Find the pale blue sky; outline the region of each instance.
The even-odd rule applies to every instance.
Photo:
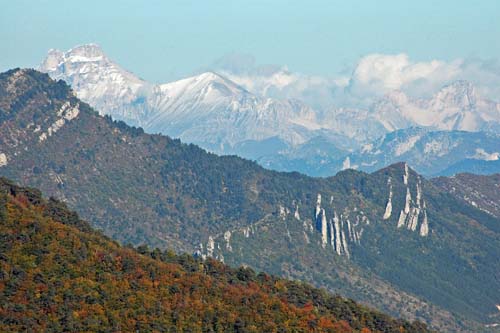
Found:
[[[309,74],[332,75],[351,67],[360,57],[370,53],[408,53],[412,59],[419,61],[435,59],[448,60],[459,58],[477,57],[485,59],[497,59],[500,51],[500,0],[467,1],[463,0],[414,0],[410,1],[396,0],[335,1],[229,0],[136,1],[82,0],[78,1],[60,0],[0,0],[0,71],[15,67],[36,66],[43,58],[49,48],[69,49],[75,45],[92,42],[99,43],[110,57],[129,70],[148,80],[161,82],[187,75],[228,53],[248,53],[254,55],[259,63],[287,65],[291,70]]]

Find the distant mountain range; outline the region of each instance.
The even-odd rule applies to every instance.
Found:
[[[253,162],[233,156],[217,156],[165,136],[147,134],[142,130],[100,115],[84,102],[75,97],[64,81],[52,81],[48,75],[32,70],[16,69],[0,75],[0,174],[26,185],[34,186],[63,201],[108,235],[124,243],[141,244],[195,253],[202,258],[213,257],[233,265],[248,265],[256,269],[287,277],[305,280],[391,313],[412,320],[417,318],[442,331],[481,331],[500,321],[497,306],[500,296],[498,250],[500,246],[500,219],[491,209],[474,199],[476,205],[459,195],[450,195],[442,181],[426,180],[404,163],[398,163],[369,174],[349,169],[329,178],[313,178],[297,173],[284,173],[267,170]],[[489,187],[477,193],[495,193]]]
[[[48,73],[55,79],[62,79],[69,83],[80,98],[105,114],[134,126],[139,126],[151,133],[161,133],[180,138],[185,141],[199,144],[208,149],[221,153],[238,143],[248,140],[262,140],[277,136],[286,143],[295,144],[307,141],[320,126],[317,122],[314,111],[299,101],[282,101],[256,96],[235,83],[213,72],[207,72],[196,76],[165,84],[151,84],[141,80],[112,62],[97,45],[85,45],[63,53],[52,49],[41,66],[41,70]]]
[[[328,176],[348,167],[369,171],[391,162],[403,161],[405,153],[412,154],[411,167],[425,175],[451,174],[454,170],[484,172],[500,172],[498,163],[490,163],[488,167],[478,167],[486,161],[498,160],[500,155],[500,104],[480,97],[469,82],[458,81],[443,88],[428,99],[414,99],[399,91],[390,93],[367,108],[321,108],[308,106],[304,101],[293,99],[279,99],[267,97],[273,89],[285,89],[290,80],[283,72],[278,79],[275,74],[266,82],[254,82],[246,77],[208,72],[170,83],[154,84],[142,80],[110,60],[96,44],[89,44],[74,48],[66,52],[51,50],[39,69],[55,79],[62,79],[72,86],[78,97],[105,114],[134,126],[139,126],[149,133],[161,133],[193,143],[218,154],[234,154],[257,161],[266,167],[287,171],[298,171],[315,176]],[[411,133],[417,131],[427,133],[423,139]],[[376,147],[380,155],[375,157],[370,147]],[[463,157],[449,151],[465,151]],[[384,150],[383,147],[397,147],[396,151]],[[432,142],[431,137],[441,140],[438,145]],[[488,142],[484,144],[478,137],[487,137]],[[414,148],[423,145],[423,149]]]

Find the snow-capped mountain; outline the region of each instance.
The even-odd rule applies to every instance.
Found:
[[[54,79],[61,79],[67,82],[81,99],[89,103],[98,111],[137,126],[142,124],[148,112],[139,107],[151,85],[123,69],[109,59],[97,44],[89,44],[76,47],[66,52],[50,49],[46,58],[40,65],[40,70],[47,73]]]
[[[289,100],[281,101],[268,98],[261,98],[250,93],[240,86],[218,74],[209,72],[196,76],[170,83],[160,85],[156,87],[150,99],[150,107],[159,111],[151,115],[144,125],[148,131],[164,133],[200,144],[212,150],[223,152],[228,150],[221,145],[233,146],[238,143],[248,140],[264,140],[275,136],[292,145],[304,142],[313,136],[315,131],[321,128],[312,109],[300,102]]]
[[[227,152],[235,144],[249,140],[263,140],[276,137],[291,145],[300,144],[315,136],[314,132],[321,129],[314,111],[300,101],[263,98],[249,92],[241,86],[222,76],[213,72],[209,72],[177,81],[164,84],[150,84],[124,70],[108,58],[97,45],[91,44],[77,47],[65,52],[54,50],[49,51],[49,55],[41,65],[40,70],[46,72],[53,78],[65,80],[72,86],[78,97],[87,102],[103,113],[136,126],[140,126],[150,133],[161,133],[180,138],[187,142],[197,143],[205,148],[221,153]]]

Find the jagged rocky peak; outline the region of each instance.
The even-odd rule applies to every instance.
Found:
[[[443,88],[434,96],[433,100],[433,104],[438,104],[442,106],[452,107],[458,107],[464,109],[469,109],[474,107],[476,103],[477,99],[476,91],[472,83],[464,80],[460,80],[448,85]]]
[[[105,60],[106,56],[100,46],[96,44],[84,44],[71,49],[66,52],[56,49],[50,49],[47,56],[43,61],[40,66],[40,70],[47,72],[54,71],[59,66],[65,62],[77,63],[82,62],[93,62]]]
[[[44,71],[52,71],[56,70],[59,65],[63,60],[65,54],[61,51],[56,49],[50,49],[46,57],[42,62],[40,66],[40,69]]]
[[[125,70],[109,59],[99,45],[95,44],[87,44],[75,47],[65,52],[59,50],[51,49],[45,59],[40,65],[38,70],[49,74],[52,78],[65,80],[70,84],[80,98],[92,96],[102,96],[100,90],[109,90],[115,88],[120,88],[116,94],[108,96],[110,100],[106,102],[107,104],[114,103],[111,99],[119,98],[123,94],[121,89],[136,85],[143,85],[144,83],[140,78]],[[100,84],[99,89],[96,90],[96,82]],[[87,90],[95,90],[91,93]]]
[[[69,50],[67,53],[68,54],[90,58],[96,57],[105,56],[105,55],[101,47],[97,44],[93,43],[88,43],[90,44],[86,44],[78,46],[77,46]]]
[[[392,108],[397,109],[400,105],[404,105],[409,103],[410,101],[409,97],[403,92],[399,90],[393,90],[384,95],[383,97],[373,102],[370,108],[372,112],[377,112],[382,110],[386,111],[385,107],[386,108]]]

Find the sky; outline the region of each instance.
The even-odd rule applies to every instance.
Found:
[[[110,58],[147,81],[164,82],[186,76],[228,54],[250,54],[261,64],[274,64],[285,65],[291,70],[309,75],[335,76],[339,73],[351,71],[361,58],[370,54],[407,54],[414,62],[429,62],[435,59],[449,63],[456,59],[497,59],[500,52],[500,0],[467,1],[463,0],[417,1],[385,0],[343,1],[241,0],[121,1],[87,0],[83,1],[55,0],[0,0],[0,71],[15,67],[37,67],[50,48],[66,50],[78,44],[98,43]]]

